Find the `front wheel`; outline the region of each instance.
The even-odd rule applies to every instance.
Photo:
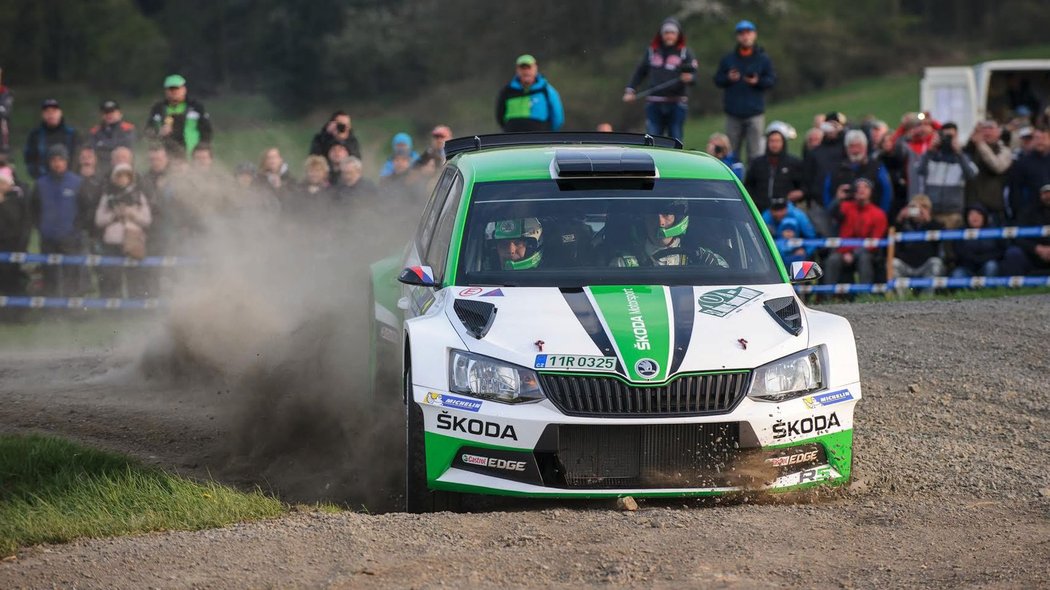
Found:
[[[452,492],[436,491],[428,489],[425,447],[425,433],[423,411],[414,400],[411,389],[411,366],[406,366],[404,381],[406,404],[406,485],[405,493],[406,511],[412,513],[423,513],[445,511],[461,511],[463,495]]]

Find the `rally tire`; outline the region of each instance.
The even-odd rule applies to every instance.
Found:
[[[452,492],[429,490],[427,482],[424,417],[422,410],[413,399],[411,392],[411,374],[410,367],[406,367],[404,381],[407,399],[406,412],[407,416],[405,503],[405,510],[410,513],[423,513],[447,511],[458,512],[463,510],[463,495]]]

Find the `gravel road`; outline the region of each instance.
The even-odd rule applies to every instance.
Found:
[[[199,532],[170,532],[29,548],[0,566],[0,588],[293,587],[570,587],[616,584],[650,587],[760,588],[765,587],[1047,587],[1050,573],[1050,295],[989,300],[886,303],[822,307],[850,318],[858,337],[864,396],[856,414],[855,480],[850,489],[772,500],[642,502],[638,512],[620,512],[609,502],[521,502],[486,513],[415,515],[392,512],[296,513],[280,519]],[[306,450],[260,455],[245,453],[239,430],[244,415],[231,411],[230,392],[204,386],[141,380],[125,352],[101,350],[7,355],[0,361],[0,432],[46,431],[131,454],[190,475],[210,474],[234,485],[263,485],[290,501],[358,499],[351,491],[368,466],[329,467],[317,457],[346,456],[317,437]]]

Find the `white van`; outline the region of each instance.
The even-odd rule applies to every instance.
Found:
[[[1045,108],[1050,100],[1050,59],[1027,59],[987,61],[974,66],[930,67],[925,69],[920,88],[921,111],[928,112],[937,120],[943,122],[953,121],[958,125],[960,139],[965,141],[977,122],[986,118],[992,118],[1002,123],[1008,122],[1014,113],[1011,102],[1015,101],[1020,89],[1027,87],[1028,95],[1036,97],[1040,108]],[[1033,119],[1038,113],[1038,109],[1033,109]],[[1015,98],[1011,99],[1011,86]]]

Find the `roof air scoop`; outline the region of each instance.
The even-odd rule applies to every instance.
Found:
[[[555,151],[554,170],[559,178],[602,177],[614,176],[625,177],[655,177],[657,173],[655,163],[651,155],[639,150],[602,148],[604,149],[559,149]]]

